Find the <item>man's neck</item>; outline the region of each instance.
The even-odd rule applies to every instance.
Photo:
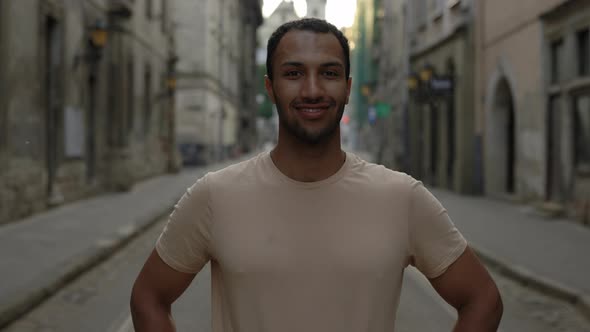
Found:
[[[323,180],[331,176],[340,170],[344,163],[346,158],[346,153],[341,150],[339,136],[337,141],[329,142],[315,146],[296,144],[289,144],[279,139],[277,146],[270,153],[273,162],[281,172],[293,180],[303,182],[314,182]]]

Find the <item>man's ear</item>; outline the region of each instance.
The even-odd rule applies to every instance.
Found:
[[[265,84],[265,88],[269,97],[273,104],[276,104],[275,98],[271,80],[267,75],[264,76]]]

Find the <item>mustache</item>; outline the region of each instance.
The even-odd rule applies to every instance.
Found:
[[[335,101],[323,98],[317,98],[313,99],[307,98],[308,99],[296,100],[291,103],[291,106],[295,107],[299,107],[312,106],[319,105],[323,107],[328,107],[336,105]]]

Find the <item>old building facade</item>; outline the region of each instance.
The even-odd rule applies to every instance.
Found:
[[[478,142],[474,140],[474,91],[473,2],[468,0],[417,0],[407,2],[407,34],[409,49],[410,73],[408,83],[410,92],[407,129],[409,133],[407,149],[408,159],[408,172],[430,184],[446,188],[461,193],[474,193],[480,189],[478,158],[480,148]]]
[[[240,1],[234,0],[175,0],[174,17],[177,22],[176,38],[178,46],[179,60],[177,68],[178,86],[177,112],[178,123],[176,136],[186,162],[206,162],[216,160],[229,155],[236,149],[249,150],[253,148],[256,142],[256,76],[255,71],[256,33],[258,26],[262,23],[261,0]]]
[[[477,133],[482,137],[484,148],[484,182],[485,193],[489,195],[527,199],[544,196],[545,160],[544,117],[545,103],[542,67],[543,60],[542,43],[542,25],[539,15],[561,1],[525,1],[514,7],[510,1],[482,1],[478,2],[478,28],[476,47],[478,63],[477,98]],[[505,11],[507,5],[512,6],[510,11]]]
[[[377,66],[375,85],[373,93],[374,102],[382,104],[390,110],[376,124],[377,138],[375,148],[375,160],[387,167],[398,170],[407,170],[407,138],[406,134],[408,94],[406,79],[409,73],[408,48],[406,32],[405,0],[391,0],[380,2],[376,12],[377,24],[376,22],[378,32],[372,54]]]
[[[541,17],[543,26],[543,53],[545,60],[543,64],[546,103],[547,107],[546,124],[547,148],[545,200],[556,204],[563,209],[563,214],[575,216],[584,223],[590,224],[590,2],[577,0],[564,2],[543,13]]]
[[[166,84],[172,63],[173,47],[168,8],[171,1],[59,0],[0,1],[0,129],[0,223],[18,219],[48,207],[109,190],[128,189],[136,181],[174,168],[174,150],[170,140],[173,123],[171,108],[173,94]]]
[[[326,10],[327,0],[307,0],[306,3],[307,4],[307,8],[306,17],[312,17],[317,18],[326,19]]]
[[[588,101],[590,54],[589,50],[590,6],[587,1],[564,1],[560,0],[522,1],[515,7],[511,1],[493,1],[481,0],[478,6],[478,37],[476,50],[478,54],[477,111],[477,132],[483,137],[485,156],[484,160],[485,188],[486,194],[535,203],[543,210],[576,216],[584,220],[588,220],[590,193],[588,166],[589,119],[590,109]],[[505,10],[506,6],[512,7],[510,11]]]

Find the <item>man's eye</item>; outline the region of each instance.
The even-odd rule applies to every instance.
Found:
[[[300,75],[301,73],[298,71],[287,71],[286,73],[285,71],[285,76],[290,77],[296,77]]]
[[[328,71],[324,72],[324,75],[330,77],[337,77],[339,75],[338,72],[332,71]]]

